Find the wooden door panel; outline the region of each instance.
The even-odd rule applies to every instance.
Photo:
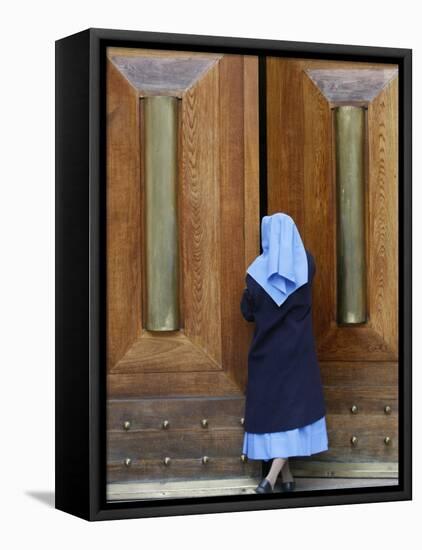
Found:
[[[369,230],[370,256],[372,260],[369,265],[368,280],[370,287],[370,307],[372,314],[370,321],[373,329],[383,340],[393,359],[398,359],[398,78],[396,77],[387,84],[368,106],[369,144],[369,210],[368,214]]]
[[[141,332],[141,249],[139,245],[140,221],[140,156],[139,107],[138,94],[113,64],[107,63],[107,187],[106,198],[107,220],[107,359],[108,369],[112,368],[123,356]]]
[[[108,387],[107,392],[110,398],[130,398],[152,396],[164,396],[193,395],[212,396],[245,395],[243,391],[230,375],[222,371],[218,372],[208,370],[188,372],[171,372],[167,370],[152,372],[113,372],[108,374]]]
[[[109,428],[110,432],[121,433],[124,428],[124,422],[130,419],[130,432],[140,430],[161,429],[163,420],[171,420],[171,427],[175,429],[204,429],[201,424],[201,420],[206,418],[208,423],[205,429],[220,429],[229,428],[234,429],[242,426],[243,408],[243,401],[239,396],[224,398],[225,408],[221,407],[222,399],[206,399],[192,396],[183,398],[184,407],[180,407],[181,398],[171,398],[165,399],[157,398],[141,399],[135,401],[131,400],[111,399],[108,403],[108,410],[110,419]]]
[[[107,427],[108,482],[139,482],[155,480],[200,479],[258,476],[259,463],[248,463],[242,454],[244,391],[247,378],[247,354],[254,327],[243,319],[240,310],[246,267],[259,252],[258,57],[201,53],[108,48],[107,72],[107,390],[108,404]],[[146,268],[144,256],[147,200],[145,170],[145,98],[156,95],[170,95],[178,98],[177,183],[180,330],[158,331],[146,330]],[[164,430],[163,418],[169,422]]]
[[[199,479],[222,478],[229,476],[249,476],[256,473],[257,465],[244,459],[241,453],[243,433],[243,395],[232,398],[220,398],[184,397],[175,398],[151,398],[132,400],[115,399],[108,402],[109,429],[108,434],[108,463],[109,481],[138,481],[144,479],[180,479],[194,477]],[[207,461],[203,463],[203,457],[207,457]],[[125,460],[130,457],[130,464]],[[166,457],[171,460],[166,463]]]
[[[257,465],[250,462],[242,463],[238,456],[221,456],[209,461],[205,466],[201,457],[197,455],[193,457],[173,458],[168,466],[160,459],[155,458],[140,460],[133,458],[128,468],[122,464],[121,456],[110,461],[108,468],[109,489],[113,488],[112,484],[121,482],[126,484],[122,492],[125,501],[131,486],[128,483],[136,483],[145,480],[150,481],[168,482],[190,480],[219,480],[220,487],[226,487],[226,479],[250,478],[259,476]],[[237,446],[241,445],[241,436],[237,438]],[[209,496],[209,490],[205,492],[204,496]],[[230,440],[236,441],[233,435]],[[116,492],[110,490],[112,496]],[[134,498],[140,497],[138,493]]]
[[[258,112],[258,64],[257,57],[143,50],[125,50],[111,47],[108,52],[107,93],[108,109],[107,132],[108,175],[107,180],[107,199],[108,381],[109,395],[144,395],[159,388],[158,396],[167,393],[242,394],[246,381],[247,350],[253,328],[241,318],[239,303],[244,285],[244,274],[247,265],[259,251]],[[178,195],[181,271],[180,288],[181,330],[161,333],[144,329],[145,267],[142,252],[144,247],[143,112],[142,98],[157,93],[179,97],[179,162]]]
[[[398,209],[397,178],[398,163],[397,148],[397,93],[398,85],[397,70],[369,64],[327,61],[268,58],[267,64],[268,180],[268,209],[270,214],[276,211],[285,211],[293,216],[305,240],[316,257],[318,274],[314,291],[314,323],[320,360],[397,360],[398,254],[397,216]],[[366,104],[368,113],[368,171],[366,195],[367,205],[367,266],[368,320],[363,326],[341,326],[336,321],[336,228],[335,175],[333,153],[333,127],[331,111],[336,104],[344,104],[353,89],[345,76],[351,70],[356,81],[360,72],[369,70],[381,73],[350,99],[349,104]],[[335,74],[334,85],[326,81]],[[345,80],[343,94],[339,93],[342,89],[341,77]]]
[[[267,65],[268,214],[280,211],[290,214],[295,220],[306,245],[316,257],[316,275],[313,290],[313,324],[327,407],[327,420],[329,451],[317,456],[293,461],[302,475],[326,475],[345,475],[345,466],[351,476],[359,470],[359,475],[396,475],[398,444],[397,409],[398,393],[398,178],[398,71],[395,65],[268,57]],[[367,322],[355,325],[337,323],[337,223],[334,106],[351,105],[366,108],[365,179],[365,221]],[[356,463],[365,464],[365,473]],[[313,465],[314,460],[321,462],[319,468]],[[357,445],[352,443],[352,436],[357,437]],[[325,463],[336,464],[327,469]]]
[[[181,198],[182,217],[183,299],[183,333],[190,343],[209,357],[220,367],[222,363],[220,276],[221,221],[219,187],[220,178],[218,145],[219,141],[219,65],[215,65],[201,79],[184,94],[182,101],[182,179]]]

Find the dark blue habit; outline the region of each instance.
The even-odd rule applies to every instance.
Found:
[[[248,272],[245,278],[246,286],[241,301],[241,313],[247,321],[255,321],[255,328],[248,355],[248,376],[245,405],[244,431],[254,433],[278,432],[305,426],[323,417],[326,413],[320,370],[316,353],[312,322],[312,282],[316,271],[314,258],[310,252],[306,250],[309,274],[308,282],[298,288],[279,306]]]

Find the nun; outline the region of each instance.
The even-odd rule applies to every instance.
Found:
[[[293,218],[284,213],[276,213],[270,216],[264,216],[261,223],[262,253],[247,268],[245,278],[246,287],[243,292],[240,308],[245,321],[256,323],[248,354],[248,377],[245,400],[243,452],[249,459],[262,460],[268,468],[268,473],[254,490],[258,493],[272,493],[279,474],[282,478],[281,487],[282,491],[294,491],[295,482],[290,471],[288,458],[292,456],[308,456],[328,450],[328,441],[325,416],[326,412],[322,383],[313,334],[311,302],[312,298],[312,282],[316,269],[313,255],[305,248]]]

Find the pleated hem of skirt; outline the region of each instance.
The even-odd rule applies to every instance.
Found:
[[[270,460],[277,457],[285,458],[299,456],[310,456],[328,450],[329,442],[326,427],[326,421],[325,416],[315,422],[302,428],[292,430],[283,432],[263,434],[249,434],[245,432],[244,436],[242,453],[251,459],[260,460]]]
[[[328,444],[322,447],[313,449],[309,452],[301,451],[294,452],[290,451],[282,451],[284,450],[277,451],[263,455],[255,454],[248,454],[248,451],[244,452],[248,459],[255,460],[261,460],[268,461],[274,458],[287,458],[301,456],[311,456],[311,455],[326,451],[328,450]],[[271,454],[272,456],[268,455]]]

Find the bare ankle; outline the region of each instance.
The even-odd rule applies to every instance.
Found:
[[[282,481],[284,482],[288,482],[293,481],[293,477],[291,472],[290,469],[289,461],[287,459],[283,466],[281,471]]]

